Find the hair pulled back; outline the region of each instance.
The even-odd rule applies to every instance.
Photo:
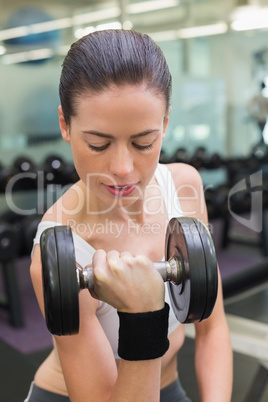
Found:
[[[81,38],[77,42],[73,43],[63,63],[60,81],[59,90],[60,99],[66,124],[70,124],[71,117],[75,115],[75,101],[84,94],[90,92],[94,94],[102,93],[107,88],[113,85],[119,86],[125,84],[133,85],[142,83],[146,84],[147,88],[162,96],[166,102],[166,109],[168,109],[170,103],[171,89],[171,76],[164,55],[159,47],[148,35],[129,30],[107,30],[103,31],[97,31]]]

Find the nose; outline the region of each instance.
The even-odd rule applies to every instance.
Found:
[[[110,166],[110,173],[116,176],[121,178],[126,177],[133,171],[133,162],[131,154],[128,149],[127,147],[119,147],[114,154],[109,164]]]

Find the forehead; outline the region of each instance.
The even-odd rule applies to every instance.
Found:
[[[89,131],[91,130],[118,136],[131,135],[153,129],[161,130],[165,113],[165,102],[163,97],[157,95],[143,86],[122,86],[120,87],[112,87],[98,94],[94,94],[86,92],[78,98],[75,110],[75,114],[71,120],[71,125],[73,129],[80,131]]]
[[[88,114],[94,114],[103,113],[108,116],[110,112],[118,112],[130,114],[133,113],[139,113],[143,110],[147,114],[151,108],[156,108],[158,112],[165,113],[166,105],[165,99],[163,95],[158,93],[154,90],[149,88],[144,83],[137,85],[122,85],[118,86],[114,85],[109,86],[99,93],[93,92],[89,90],[84,91],[84,92],[75,98],[75,116],[78,117],[85,113]]]

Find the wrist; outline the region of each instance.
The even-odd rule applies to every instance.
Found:
[[[155,359],[164,355],[169,348],[168,331],[169,305],[166,302],[164,306],[161,310],[147,312],[135,313],[130,313],[118,312],[120,322],[119,331],[119,338],[118,353],[121,358],[133,361]]]

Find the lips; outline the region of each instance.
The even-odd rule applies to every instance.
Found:
[[[121,186],[111,186],[109,187],[114,187],[114,188],[119,190],[123,190],[127,188],[131,187],[131,185],[125,185]]]
[[[105,186],[109,192],[111,194],[116,197],[125,197],[129,195],[135,190],[136,186],[136,184],[132,184],[130,185],[117,185],[113,186],[107,185]]]

